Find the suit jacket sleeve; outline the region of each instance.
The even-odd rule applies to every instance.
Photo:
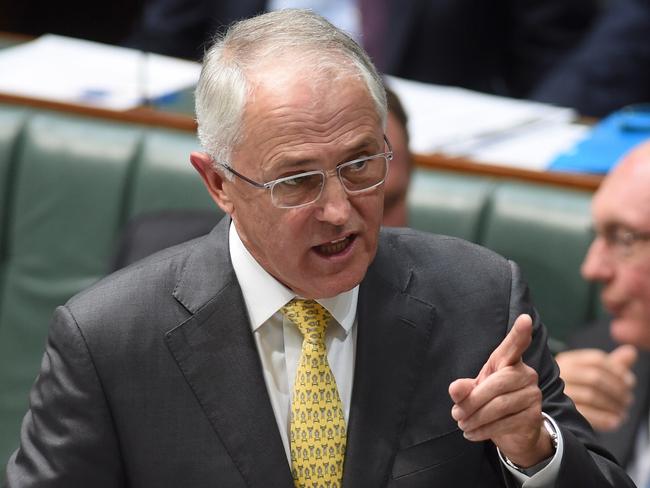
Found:
[[[609,486],[634,486],[621,467],[617,465],[612,455],[595,442],[593,431],[586,420],[578,413],[570,399],[563,392],[564,384],[559,376],[559,369],[546,345],[548,335],[530,301],[528,289],[523,280],[519,268],[512,262],[512,288],[509,315],[509,327],[511,327],[518,315],[522,313],[532,314],[534,327],[532,344],[524,355],[524,361],[537,370],[539,377],[539,384],[543,394],[543,410],[559,424],[564,443],[564,452],[556,484],[557,488],[572,488],[576,486],[602,487]]]
[[[97,488],[124,486],[118,442],[99,379],[84,339],[74,319],[66,307],[59,307],[55,313],[42,363],[40,374],[31,392],[30,409],[23,422],[21,438],[21,448],[11,457],[7,467],[6,478],[7,488],[41,486],[79,487],[86,486]]]

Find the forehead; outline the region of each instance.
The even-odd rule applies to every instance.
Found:
[[[284,62],[276,65],[260,67],[251,78],[251,93],[244,111],[243,124],[245,136],[254,136],[261,145],[267,142],[263,136],[267,134],[275,138],[275,143],[300,136],[300,140],[334,138],[368,131],[382,133],[381,121],[375,104],[364,81],[356,71],[345,70],[336,72],[331,70],[315,73],[308,67],[288,67]]]
[[[650,231],[650,159],[645,165],[629,164],[625,162],[605,179],[599,190],[595,194],[592,205],[595,222],[602,224],[621,224],[637,230]]]

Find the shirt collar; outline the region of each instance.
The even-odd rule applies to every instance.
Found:
[[[229,248],[231,261],[241,289],[253,332],[255,331],[276,313],[283,306],[297,295],[270,275],[253,257],[240,239],[235,226],[231,221],[229,233]],[[351,330],[356,314],[359,284],[352,289],[330,298],[316,300],[330,312],[336,321],[344,330],[346,334]]]

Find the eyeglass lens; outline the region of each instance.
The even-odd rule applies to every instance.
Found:
[[[299,174],[294,177],[285,179],[275,183],[271,189],[271,195],[274,204],[279,207],[288,208],[310,204],[318,199],[324,186],[325,175],[321,172]],[[340,180],[346,190],[351,193],[361,192],[372,188],[380,184],[385,178],[387,171],[387,161],[383,155],[362,160],[342,164],[336,169]]]

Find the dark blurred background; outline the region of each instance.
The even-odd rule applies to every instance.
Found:
[[[100,2],[84,0],[0,0],[0,31],[36,36],[46,33],[51,33],[109,43],[118,43],[128,35],[142,9],[144,0],[113,0],[109,2]]]

